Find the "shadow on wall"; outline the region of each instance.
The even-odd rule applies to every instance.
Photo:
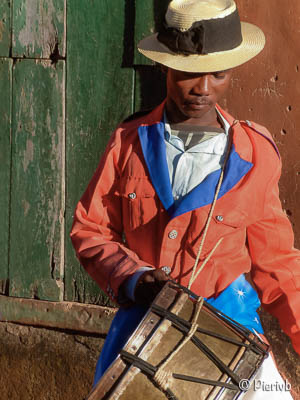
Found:
[[[134,63],[134,59],[135,49],[134,50],[135,42],[135,0],[125,0],[125,11],[124,16],[125,14],[125,20],[123,38],[123,51],[122,64],[122,68],[132,68]]]
[[[140,104],[138,108],[143,111],[152,109],[156,106],[161,103],[166,96],[166,92],[165,75],[158,64],[153,66],[139,66],[135,67],[136,75],[136,81],[139,81],[140,100]]]
[[[135,36],[136,5],[134,0],[125,0],[125,20],[123,40],[123,47],[122,68],[134,68],[135,74],[135,90],[139,90],[139,96],[134,95],[139,98],[140,102],[136,111],[152,109],[157,105],[162,102],[166,95],[165,76],[158,65],[137,65],[134,60],[136,51]],[[153,0],[153,10],[155,18],[155,31],[158,31],[163,21],[166,10],[170,0]]]

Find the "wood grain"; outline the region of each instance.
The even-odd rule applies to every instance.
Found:
[[[58,300],[63,281],[61,274],[61,224],[63,224],[62,194],[62,170],[64,131],[63,108],[64,78],[64,63],[59,61],[55,67],[48,61],[43,61],[26,60],[15,63],[13,78],[13,100],[12,143],[13,148],[12,173],[11,220],[10,251],[10,296],[54,300]]]
[[[6,293],[8,289],[8,280],[9,276],[8,263],[9,222],[9,211],[10,193],[11,149],[10,139],[11,127],[11,86],[12,82],[11,77],[12,61],[8,59],[0,59],[0,92],[1,94],[0,109],[0,179],[1,183],[0,188],[0,219],[1,223],[0,236],[0,257],[1,261],[0,276],[0,293]]]
[[[4,296],[0,296],[1,311],[0,314],[0,321],[4,322],[8,321],[26,325],[77,331],[101,335],[107,334],[113,318],[117,310],[111,308],[72,302],[53,302]]]
[[[0,6],[0,57],[8,57],[10,52],[11,40],[11,26],[10,21],[11,17],[10,14],[11,0],[2,0]]]
[[[18,57],[43,58],[49,58],[54,57],[58,52],[61,56],[65,56],[65,5],[64,0],[14,0],[12,12],[13,36],[13,56]]]

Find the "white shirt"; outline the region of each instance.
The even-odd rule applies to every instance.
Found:
[[[171,128],[167,120],[166,115],[164,115],[165,129],[165,133],[166,155],[171,185],[174,199],[177,200],[187,194],[203,181],[209,174],[221,168],[224,160],[224,156],[228,141],[228,133],[230,125],[221,115],[218,111],[217,111],[226,133],[220,133],[205,141],[185,150],[183,141],[178,137],[171,134]]]

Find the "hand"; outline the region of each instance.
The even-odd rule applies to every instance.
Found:
[[[135,300],[137,304],[146,305],[150,305],[153,301],[156,296],[160,291],[166,282],[170,279],[166,273],[161,269],[157,269],[153,270],[145,271],[140,277],[136,285],[135,292],[134,291],[135,296]]]

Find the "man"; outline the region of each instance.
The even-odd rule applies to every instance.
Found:
[[[296,351],[300,354],[300,252],[293,248],[293,234],[288,220],[282,210],[278,195],[278,182],[281,166],[278,151],[268,131],[255,123],[236,120],[220,108],[217,103],[229,87],[232,69],[254,57],[263,49],[265,41],[262,31],[256,26],[240,22],[234,0],[173,0],[168,7],[165,26],[162,31],[141,41],[138,47],[141,53],[164,66],[167,76],[167,97],[165,102],[148,114],[132,118],[119,126],[112,136],[95,174],[77,207],[71,237],[81,264],[105,292],[122,306],[114,320],[97,368],[96,381],[112,361],[145,312],[145,307],[150,303],[169,277],[186,286],[232,318],[258,333],[263,333],[256,310],[260,303],[255,291],[245,278],[245,273],[253,284],[265,308],[279,319],[282,328],[290,337]],[[261,371],[263,379],[270,383],[281,379],[270,357]],[[290,393],[272,393],[271,399],[290,399]],[[267,398],[266,393],[249,393],[246,398]]]

